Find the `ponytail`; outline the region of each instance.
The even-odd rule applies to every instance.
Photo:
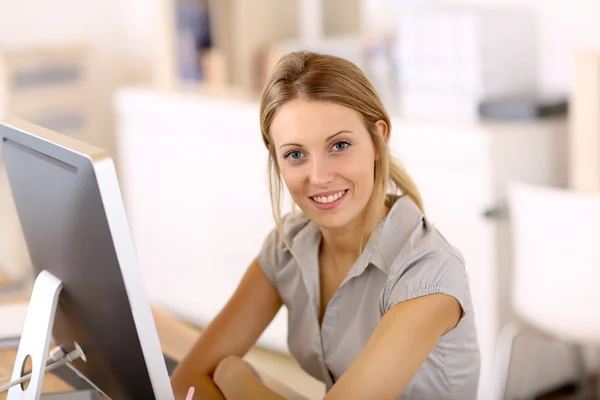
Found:
[[[424,205],[418,189],[415,183],[406,170],[398,161],[391,157],[390,156],[389,171],[389,179],[394,186],[404,194],[410,197],[410,198],[424,214]]]

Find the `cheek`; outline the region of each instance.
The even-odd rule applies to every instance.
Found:
[[[372,190],[374,181],[373,170],[371,169],[364,168],[360,169],[356,169],[354,172],[354,176],[355,184],[361,192],[369,193],[369,196]]]
[[[305,180],[305,175],[301,168],[291,168],[281,167],[281,176],[284,183],[288,189],[291,193],[298,192],[302,190]]]
[[[345,163],[343,175],[362,191],[362,190],[366,190],[370,191],[372,187],[374,179],[374,157],[366,155],[357,159],[353,159],[351,162]]]

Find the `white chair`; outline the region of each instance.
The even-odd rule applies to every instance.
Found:
[[[553,337],[573,344],[575,350],[581,350],[580,344],[600,344],[600,194],[590,194],[578,193],[565,188],[553,188],[513,182],[509,187],[508,203],[512,230],[513,274],[511,289],[511,300],[514,311],[523,323]],[[497,348],[493,391],[497,399],[504,399],[513,342],[524,325],[517,323],[508,326],[501,332]],[[583,355],[580,351],[574,351],[579,374],[585,375]]]

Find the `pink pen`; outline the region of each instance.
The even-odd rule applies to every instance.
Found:
[[[190,387],[190,388],[185,399],[186,400],[193,400],[193,396],[195,391],[195,389],[194,387]]]

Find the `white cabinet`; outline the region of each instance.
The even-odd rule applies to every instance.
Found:
[[[116,96],[119,148],[122,185],[137,248],[151,298],[196,323],[203,324],[213,318],[233,291],[250,260],[257,254],[264,238],[273,226],[269,202],[266,170],[267,152],[260,137],[258,104],[228,98],[155,92],[141,89],[123,89]],[[419,123],[393,119],[390,147],[401,159],[421,190],[427,214],[445,237],[464,253],[469,274],[482,356],[481,399],[486,398],[496,337],[499,330],[511,317],[508,301],[510,272],[510,251],[507,219],[486,217],[503,208],[505,183],[512,178],[534,182],[563,184],[566,178],[566,125],[564,120],[536,123],[447,125],[431,123]],[[284,309],[258,342],[264,346],[283,351],[287,350],[286,314]],[[552,386],[560,377],[542,386]]]

